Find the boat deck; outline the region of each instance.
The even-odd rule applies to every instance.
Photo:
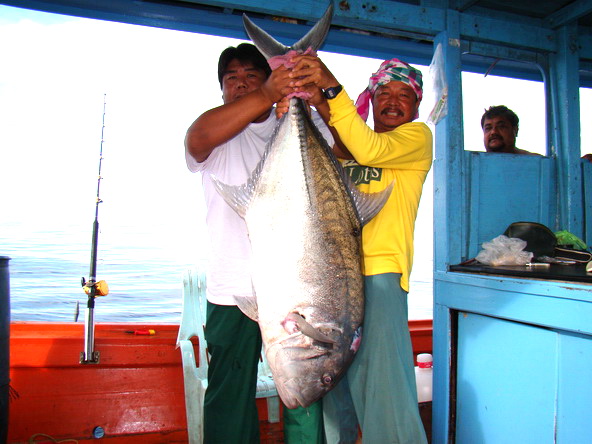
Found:
[[[137,324],[97,324],[95,331],[95,350],[100,352],[99,364],[79,364],[80,354],[84,348],[83,337],[84,325],[72,323],[12,323],[10,331],[10,391],[8,443],[26,443],[34,436],[34,442],[56,442],[42,436],[47,435],[56,440],[74,439],[80,443],[94,441],[93,432],[99,426],[104,432],[103,440],[113,443],[188,443],[181,353],[175,347],[179,325],[164,324],[153,325]],[[432,351],[432,320],[409,322],[415,354]],[[283,443],[283,423],[268,423],[265,400],[258,400],[262,444]],[[154,329],[155,335],[134,335],[126,331]]]

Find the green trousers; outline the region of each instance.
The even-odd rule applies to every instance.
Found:
[[[255,399],[258,361],[261,350],[262,342],[258,324],[247,317],[235,306],[224,306],[208,303],[205,336],[210,357],[208,372],[208,386],[206,390],[204,402],[204,444],[259,444],[259,423]]]
[[[388,273],[365,277],[365,313],[361,346],[345,376],[323,399],[323,407],[326,437],[329,444],[351,444],[356,442],[359,422],[364,444],[424,444],[427,440],[419,413],[415,380],[413,354],[408,326],[407,294],[400,286],[400,274]]]
[[[211,356],[208,369],[208,386],[206,390],[204,404],[204,444],[259,444],[259,422],[255,400],[258,363],[262,344],[259,326],[245,315],[235,306],[224,306],[208,303],[205,334],[208,350]],[[324,444],[322,408],[320,401],[306,408],[288,409],[284,408],[284,439],[287,444]]]
[[[288,409],[284,407],[284,439],[287,444],[325,444],[322,407],[322,399],[305,408],[299,407],[295,409]]]

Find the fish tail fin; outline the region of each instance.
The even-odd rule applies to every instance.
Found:
[[[286,54],[289,50],[289,48],[279,42],[266,32],[252,22],[245,13],[243,16],[243,24],[248,36],[255,45],[267,60],[275,56]]]
[[[313,27],[308,33],[292,46],[293,49],[297,51],[304,51],[309,48],[315,51],[319,49],[323,43],[329,31],[333,13],[333,3],[331,2],[327,8],[323,16]]]
[[[243,16],[243,23],[248,36],[258,49],[267,59],[285,54],[291,49],[280,43],[270,35],[252,22],[245,13]],[[315,51],[320,48],[326,37],[330,28],[331,21],[333,13],[333,4],[330,3],[322,18],[318,21],[308,33],[292,46],[292,49],[299,51],[304,51],[310,47]]]

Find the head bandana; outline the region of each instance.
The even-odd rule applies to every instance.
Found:
[[[394,58],[392,59],[383,61],[378,71],[371,76],[369,82],[369,86],[361,93],[356,102],[356,106],[361,117],[365,120],[368,118],[370,102],[377,88],[382,85],[386,84],[391,81],[400,81],[410,86],[416,94],[418,102],[422,99],[422,75],[421,71],[404,62]],[[415,119],[419,116],[416,114],[414,118]]]

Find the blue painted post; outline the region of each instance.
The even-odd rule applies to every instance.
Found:
[[[565,229],[580,237],[584,237],[584,217],[582,185],[582,170],[580,164],[580,148],[579,59],[577,29],[576,25],[566,25],[556,30],[557,40],[557,52],[549,57],[550,82],[546,85],[550,92],[551,104],[551,111],[553,115],[553,133],[551,139],[554,144],[557,157],[558,191],[558,229]]]
[[[446,30],[438,34],[434,42],[434,49],[441,45],[443,53],[448,89],[448,115],[436,125],[434,173],[434,223],[435,227],[434,288],[434,318],[433,341],[434,368],[433,412],[432,435],[434,443],[448,442],[450,401],[449,396],[451,338],[450,311],[447,307],[438,303],[438,298],[442,284],[438,277],[447,274],[448,264],[460,262],[465,253],[466,237],[464,216],[466,205],[464,196],[463,169],[464,148],[463,144],[460,27],[460,18],[458,13],[448,9]]]
[[[465,231],[464,214],[466,214],[466,205],[463,166],[464,157],[462,103],[461,64],[461,58],[459,31],[459,14],[449,10],[448,19],[448,30],[438,34],[434,42],[434,50],[440,43],[443,51],[448,89],[448,115],[436,125],[434,175],[435,254],[434,262],[436,271],[446,271],[449,264],[461,262],[463,257],[466,253],[465,249],[467,235]]]

